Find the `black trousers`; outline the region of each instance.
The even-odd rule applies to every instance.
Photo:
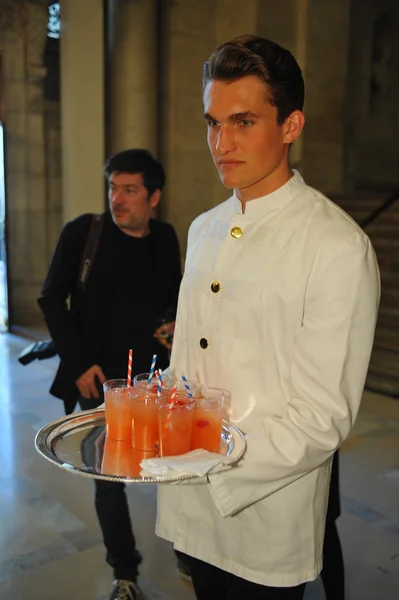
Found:
[[[259,585],[236,576],[195,558],[187,555],[183,555],[185,562],[189,567],[197,600],[199,600],[299,600],[303,599],[306,584],[290,588],[274,587]]]
[[[339,468],[339,452],[334,453],[332,469],[327,513],[325,534],[323,550],[323,568],[321,574],[326,600],[345,600],[345,577],[343,555],[337,528],[336,521],[340,515]]]
[[[113,569],[115,579],[124,579],[136,581],[138,574],[138,567],[143,559],[137,549],[128,507],[124,483],[110,482],[102,480],[95,480],[95,506],[106,550],[106,560]],[[79,398],[79,403],[82,410],[95,409],[103,400]]]

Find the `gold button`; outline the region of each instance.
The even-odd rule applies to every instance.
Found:
[[[241,228],[239,227],[233,227],[231,230],[231,236],[236,239],[239,239],[242,235],[243,233]]]
[[[208,342],[206,338],[201,338],[200,343],[200,345],[202,349],[206,349],[208,346]]]
[[[212,281],[211,288],[212,292],[216,294],[217,293],[220,291],[220,283],[218,281],[214,281],[213,283]]]

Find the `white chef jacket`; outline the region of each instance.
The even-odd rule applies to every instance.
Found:
[[[257,584],[273,586],[294,586],[313,579],[320,573],[332,454],[346,438],[358,413],[373,341],[380,292],[379,275],[375,254],[367,236],[346,213],[317,191],[307,186],[298,172],[277,191],[247,203],[244,214],[236,195],[196,219],[190,227],[185,271],[181,287],[170,369],[206,385],[231,391],[231,420],[246,434],[247,450],[243,460],[234,468],[202,478],[201,483],[159,486],[156,534],[173,542],[176,549]],[[218,292],[211,291],[213,281],[221,284]]]

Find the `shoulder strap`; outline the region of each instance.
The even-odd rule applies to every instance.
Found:
[[[82,257],[79,273],[77,281],[77,286],[79,290],[84,291],[85,289],[87,280],[96,254],[99,240],[103,226],[104,214],[93,214],[92,222]]]

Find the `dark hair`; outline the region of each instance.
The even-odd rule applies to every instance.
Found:
[[[271,104],[277,108],[278,122],[280,126],[293,111],[303,109],[305,91],[303,78],[301,70],[294,56],[287,50],[272,41],[253,35],[244,35],[236,38],[218,47],[204,64],[202,78],[204,90],[210,80],[234,81],[249,76],[256,76],[268,86]]]
[[[133,174],[138,173],[142,174],[144,186],[151,196],[157,189],[162,190],[165,184],[166,178],[164,169],[160,162],[146,149],[129,149],[120,152],[108,158],[104,166],[104,171],[108,178],[110,177],[113,172],[122,173],[129,173]]]

